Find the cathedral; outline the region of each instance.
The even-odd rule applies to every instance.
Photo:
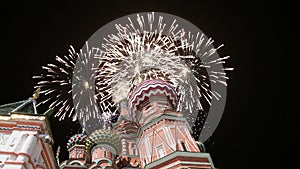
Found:
[[[46,115],[38,114],[35,107],[35,97],[23,101],[0,106],[0,168],[7,169],[100,169],[169,169],[178,169],[215,168],[209,153],[206,152],[204,144],[194,139],[191,134],[191,128],[182,113],[174,110],[178,103],[178,95],[174,89],[167,81],[156,79],[142,81],[130,94],[127,99],[121,101],[119,108],[120,114],[117,121],[112,124],[107,124],[87,135],[84,129],[70,138],[66,146],[68,150],[69,156],[68,160],[60,161],[56,159],[52,147],[50,124]]]

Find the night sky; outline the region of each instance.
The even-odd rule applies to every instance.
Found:
[[[226,65],[236,69],[228,74],[227,101],[222,119],[213,135],[206,144],[208,151],[211,155],[216,167],[228,169],[239,168],[270,168],[281,169],[292,164],[292,155],[286,152],[293,148],[294,141],[290,141],[294,132],[289,129],[297,126],[292,122],[293,117],[286,113],[291,111],[292,102],[286,102],[288,90],[291,86],[285,83],[288,75],[282,77],[284,68],[278,65],[287,64],[282,62],[284,51],[282,47],[284,37],[282,33],[283,15],[276,14],[277,9],[262,1],[257,3],[252,1],[244,2],[225,1],[221,3],[183,0],[184,1],[120,1],[91,1],[87,2],[67,0],[63,2],[41,2],[37,3],[29,2],[10,2],[6,5],[1,5],[1,54],[0,69],[1,75],[0,104],[9,103],[27,99],[33,93],[34,82],[31,76],[38,75],[43,71],[41,67],[53,61],[56,55],[62,56],[68,53],[68,49],[71,44],[78,51],[92,34],[107,23],[120,17],[134,13],[153,11],[168,13],[184,18],[199,27],[208,37],[212,37],[215,41],[214,45],[226,44],[218,52],[220,56],[231,55]],[[65,150],[65,141],[73,134],[77,132],[80,126],[67,120],[63,122],[51,117],[51,123],[55,141],[54,148],[61,144],[61,149]],[[61,160],[66,159],[66,152],[61,152]],[[40,110],[41,114],[47,110]]]

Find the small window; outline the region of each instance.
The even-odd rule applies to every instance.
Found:
[[[159,149],[159,156],[160,158],[164,157],[164,150],[163,149]]]
[[[162,145],[161,145],[157,147],[157,151],[159,158],[161,158],[165,156],[165,153]]]
[[[187,150],[186,146],[184,142],[181,142],[181,145],[183,149],[183,151],[187,151]]]
[[[137,149],[135,149],[135,155],[139,155],[139,153]]]
[[[104,150],[104,157],[106,157],[106,150]]]

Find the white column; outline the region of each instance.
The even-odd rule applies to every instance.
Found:
[[[126,139],[123,138],[121,141],[122,145],[122,154],[128,154],[127,147],[127,143]]]
[[[28,135],[28,136],[25,141],[19,153],[24,153],[31,157],[33,153],[33,151],[35,148],[37,141],[37,137],[33,135]],[[22,161],[26,162],[26,163],[28,167],[28,168],[32,168],[32,166],[30,165],[28,165],[29,158],[25,155],[21,154],[17,157],[16,161]]]

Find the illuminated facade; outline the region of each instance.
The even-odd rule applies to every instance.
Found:
[[[189,168],[214,168],[212,160],[209,154],[205,152],[205,148],[203,144],[194,140],[191,134],[191,129],[186,119],[181,113],[174,110],[177,104],[177,95],[174,89],[168,83],[161,80],[149,80],[141,83],[132,91],[128,99],[120,102],[120,115],[118,121],[111,127],[104,126],[104,128],[95,131],[88,137],[83,134],[77,134],[70,138],[68,145],[70,155],[68,160],[61,163],[61,168],[64,169],[86,168],[90,169],[103,168],[109,169],[111,168],[115,169],[119,168],[130,169],[138,168],[142,169]]]

